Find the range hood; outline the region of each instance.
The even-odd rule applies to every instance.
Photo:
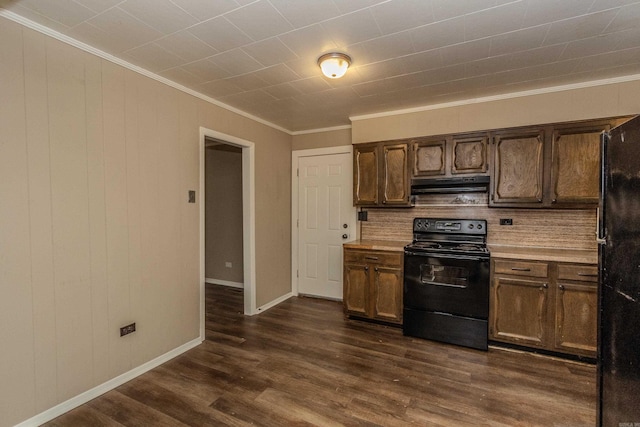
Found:
[[[490,176],[483,176],[457,177],[438,178],[424,177],[411,179],[411,195],[427,194],[450,193],[488,192]]]

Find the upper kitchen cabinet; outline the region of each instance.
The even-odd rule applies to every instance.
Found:
[[[490,200],[490,205],[534,205],[543,203],[543,157],[544,131],[534,129],[511,132],[499,133],[493,138],[493,151],[492,192]]]
[[[447,142],[445,138],[435,138],[433,139],[426,138],[422,139],[411,141],[411,147],[412,159],[411,163],[413,176],[444,176],[446,173],[446,148]]]
[[[463,174],[487,174],[487,167],[488,135],[484,133],[421,138],[411,141],[411,161],[413,177],[442,177]]]
[[[410,206],[410,197],[408,159],[408,143],[394,141],[354,145],[354,206],[378,206],[382,207],[389,206],[393,207],[404,206]]]
[[[610,121],[600,121],[552,125],[494,133],[492,141],[492,180],[490,205],[496,207],[588,208],[597,204],[599,192],[600,145],[600,133],[610,128]]]
[[[377,144],[362,144],[354,146],[354,181],[354,205],[377,205],[379,201],[379,150]]]
[[[551,153],[551,181],[549,198],[553,204],[563,205],[567,203],[590,204],[597,204],[599,196],[600,144],[600,134],[605,130],[609,129],[609,123],[598,123],[582,127],[564,127],[556,128],[552,134]]]
[[[452,148],[452,157],[451,172],[453,175],[460,174],[487,174],[488,134],[481,134],[479,135],[467,135],[453,136],[450,144]]]

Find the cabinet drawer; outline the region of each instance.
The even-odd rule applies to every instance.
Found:
[[[558,279],[563,280],[583,281],[590,282],[598,282],[598,268],[596,265],[578,264],[558,264]]]
[[[344,263],[370,263],[384,265],[402,267],[402,253],[395,253],[375,251],[362,251],[344,250]]]
[[[523,261],[501,260],[494,260],[494,271],[498,274],[504,274],[544,278],[548,276],[548,264],[546,263]]]

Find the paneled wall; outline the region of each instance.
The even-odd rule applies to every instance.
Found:
[[[199,337],[199,204],[188,204],[188,191],[199,188],[199,126],[255,142],[256,210],[257,305],[262,305],[290,292],[290,164],[291,136],[201,100],[0,17],[0,291],[0,426],[14,425]],[[137,333],[121,338],[117,329],[131,322],[137,323]]]

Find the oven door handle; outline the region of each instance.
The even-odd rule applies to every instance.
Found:
[[[422,286],[423,285],[438,286],[454,288],[462,289],[468,287],[467,284],[464,285],[447,283],[431,281],[421,281]],[[465,281],[467,280],[465,279],[461,279]]]
[[[423,257],[439,258],[454,259],[462,260],[483,261],[488,261],[490,257],[482,257],[466,255],[452,254],[441,254],[427,253],[419,252],[405,251],[405,255]]]

